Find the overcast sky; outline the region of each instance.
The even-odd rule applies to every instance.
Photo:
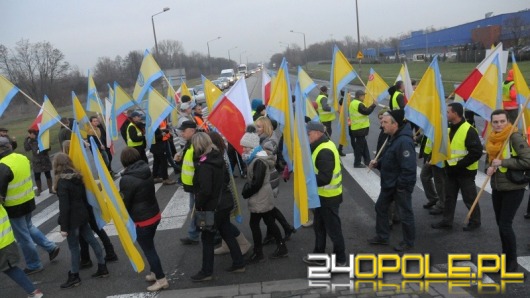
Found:
[[[19,39],[28,39],[32,42],[47,41],[64,53],[68,62],[79,67],[82,72],[94,67],[98,57],[106,56],[113,58],[117,55],[125,56],[131,50],[151,49],[154,45],[151,16],[168,6],[170,10],[154,17],[158,42],[165,39],[182,41],[186,53],[193,51],[207,53],[207,42],[221,35],[219,40],[210,42],[211,57],[228,57],[228,49],[235,47],[230,53],[233,60],[238,61],[241,53],[243,61],[256,62],[268,61],[271,55],[284,50],[280,42],[303,46],[303,35],[289,32],[293,30],[305,33],[307,45],[330,39],[343,40],[348,34],[356,39],[357,31],[354,0],[181,0],[177,1],[161,0],[93,0],[89,1],[57,0],[0,0],[0,7],[3,12],[0,22],[0,43],[13,50]],[[358,0],[360,20],[360,34],[375,39],[391,37],[432,26],[436,28],[449,27],[483,18],[488,11],[497,15],[530,8],[530,1],[523,0]]]

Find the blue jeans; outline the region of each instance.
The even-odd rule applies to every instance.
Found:
[[[190,221],[190,223],[188,229],[188,237],[193,240],[199,240],[200,232],[197,228],[195,222],[195,216],[193,216]],[[195,202],[195,198],[193,193],[190,193],[189,196],[189,206],[191,212],[194,208]]]
[[[404,242],[410,246],[414,246],[415,238],[415,223],[411,200],[411,192],[405,190],[399,191],[395,188],[391,189],[382,189],[375,206],[376,214],[376,232],[379,238],[386,240],[389,240],[389,208],[391,203],[395,200],[396,207],[398,207],[402,225],[403,237]]]
[[[87,241],[94,251],[99,264],[105,264],[102,247],[96,239],[92,230],[88,223],[85,223],[77,228],[69,230],[68,233],[67,240],[71,256],[71,273],[78,273],[80,264],[80,253],[79,236],[81,235]]]
[[[3,272],[7,275],[20,286],[25,290],[27,294],[29,294],[33,293],[36,289],[34,285],[28,278],[24,271],[19,268],[20,267],[14,266]]]
[[[23,216],[15,218],[10,218],[11,225],[17,242],[22,250],[26,263],[28,269],[35,270],[43,267],[39,257],[35,244],[45,249],[50,254],[57,246],[56,244],[47,239],[45,235],[36,227],[31,223],[31,212]]]
[[[340,203],[335,204],[330,204],[327,206],[323,206],[314,209],[314,222],[313,226],[315,234],[315,242],[314,253],[324,253],[326,248],[326,237],[329,236],[333,244],[333,252],[336,256],[336,261],[339,263],[343,263],[347,261],[345,253],[345,244],[341,226],[341,221],[339,215],[339,209]]]
[[[162,267],[161,262],[156,250],[154,243],[154,238],[156,231],[158,224],[159,226],[160,221],[158,221],[152,225],[144,227],[136,227],[137,241],[141,248],[148,262],[150,267],[150,271],[155,274],[157,280],[161,279],[165,277]]]

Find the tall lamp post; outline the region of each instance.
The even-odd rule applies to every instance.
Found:
[[[213,41],[219,40],[221,38],[219,35],[218,37],[211,40],[207,41],[208,57],[209,70],[209,74],[213,73],[212,72],[211,61],[210,56],[210,52],[209,43]]]
[[[154,16],[155,16],[170,10],[170,8],[168,7],[164,7],[162,11],[153,15],[152,14],[151,20],[152,18],[152,24],[154,37],[155,45],[155,46],[156,53],[157,59],[159,54],[157,41],[155,27],[154,20]]]
[[[304,46],[304,50],[305,62],[306,72],[308,69],[308,61],[307,57],[306,40],[305,33],[301,32],[293,31],[295,30],[290,30],[291,34],[292,33],[302,34],[303,36]]]
[[[231,60],[230,51],[239,47],[235,46],[235,47],[228,49],[228,54],[229,66],[229,68],[231,64]]]

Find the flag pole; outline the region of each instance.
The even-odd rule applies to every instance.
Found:
[[[43,106],[38,103],[28,95],[26,93],[19,89],[19,92],[31,101],[45,112],[50,116],[53,118],[55,118],[49,111],[43,108]],[[70,128],[60,121],[59,120],[59,124],[66,128],[72,132],[72,130]]]
[[[479,201],[482,194],[487,184],[490,180],[491,176],[488,175],[481,187],[481,188],[467,214],[464,223],[467,225],[469,221],[471,215]],[[515,121],[516,122],[512,124],[512,127],[508,135],[508,138],[504,141],[500,151],[499,152],[496,157],[496,159],[499,159],[509,141],[510,137],[514,131],[521,117],[522,113],[524,113],[524,109],[521,109]],[[530,97],[528,97],[525,102],[524,107],[526,107],[530,102]],[[491,163],[493,161],[489,161],[491,165]]]
[[[384,142],[379,150],[376,155],[374,159],[374,161],[375,161],[378,162],[376,161],[380,158],[379,157],[387,143],[388,139],[389,141],[390,136],[388,136],[385,140],[385,142]],[[372,170],[371,169],[369,166],[367,173],[368,173]]]

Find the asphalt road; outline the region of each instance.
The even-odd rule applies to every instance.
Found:
[[[192,283],[189,277],[199,271],[201,262],[201,246],[183,246],[178,239],[185,236],[189,220],[186,215],[188,204],[188,195],[174,185],[158,187],[157,198],[168,226],[159,230],[155,238],[158,252],[172,289],[181,289],[307,278],[307,268],[301,258],[313,251],[314,235],[312,228],[300,228],[287,243],[290,257],[248,266],[245,273],[232,274],[224,271],[231,263],[229,255],[215,257],[214,280],[203,283]],[[430,214],[421,206],[427,202],[419,180],[411,198],[415,215],[417,241],[413,253],[431,254],[431,264],[439,269],[446,266],[448,253],[500,253],[501,245],[492,207],[490,194],[486,191],[481,200],[482,228],[472,232],[463,232],[462,227],[467,210],[460,199],[457,206],[453,231],[433,230],[429,225],[441,218]],[[139,274],[134,272],[124,253],[116,236],[110,236],[121,260],[108,264],[110,278],[96,280],[89,277],[97,268],[80,271],[82,284],[75,289],[61,290],[58,286],[66,280],[70,262],[67,244],[58,238],[53,240],[60,242],[61,253],[51,264],[45,251],[39,249],[45,270],[30,277],[48,297],[104,297],[116,295],[125,295],[119,297],[152,297],[144,293],[147,285],[143,278],[145,271]],[[366,169],[352,169],[352,150],[349,146],[343,151],[349,155],[343,159],[343,202],[340,212],[347,253],[353,254],[366,253],[394,253],[392,246],[371,246],[365,240],[374,236],[375,230],[374,200],[379,192],[378,173],[367,173]],[[526,250],[530,239],[528,231],[530,221],[523,218],[527,202],[527,194],[514,220],[514,227],[517,235],[520,264],[526,266],[525,273],[529,268],[530,251]],[[51,237],[57,225],[57,215],[52,215],[57,198],[45,192],[39,199],[34,218],[41,218],[39,228]],[[280,193],[275,203],[292,223],[293,209],[292,180],[280,183]],[[25,293],[5,276],[0,283],[0,297],[22,297]],[[251,99],[261,97],[261,74],[257,73],[246,80]],[[507,285],[505,294],[514,297],[527,297],[530,287],[527,283]],[[378,134],[377,109],[371,116],[371,128],[368,141],[371,152],[375,149]],[[251,241],[251,233],[248,223],[249,215],[245,201],[242,202],[244,222],[236,225]],[[398,244],[402,237],[401,229],[398,224],[392,229],[391,245]],[[469,295],[478,296],[477,286],[463,288]],[[119,158],[115,157],[112,168],[116,171],[120,169]],[[264,248],[265,254],[271,254],[275,247],[270,245]],[[242,188],[244,180],[236,177],[237,187]],[[499,275],[488,275],[493,282],[499,282]],[[328,249],[331,253],[332,246],[329,241]],[[423,162],[418,159],[418,168]],[[338,137],[336,131],[332,137]]]

